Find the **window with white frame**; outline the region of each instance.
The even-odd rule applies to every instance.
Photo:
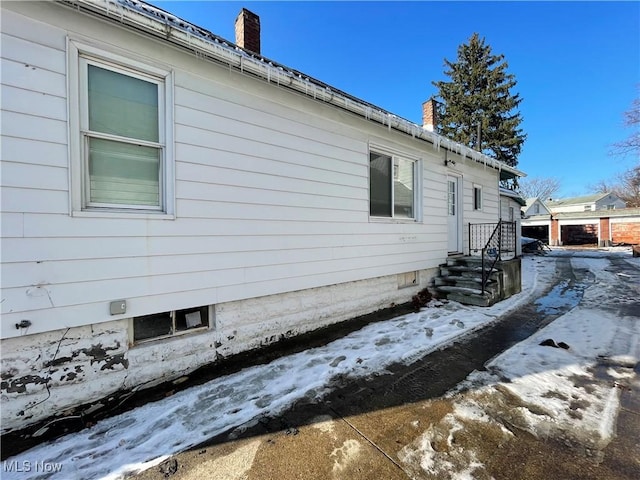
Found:
[[[474,185],[473,189],[474,193],[474,210],[482,210],[482,187],[480,186]]]
[[[370,215],[374,217],[384,217],[400,219],[416,219],[415,199],[416,185],[416,161],[398,156],[370,151]]]
[[[70,63],[74,62],[70,70],[70,118],[72,145],[72,184],[73,210],[79,210],[163,213],[172,213],[173,174],[171,141],[172,123],[171,113],[172,85],[170,72],[110,53],[72,43],[70,49]]]
[[[208,329],[209,325],[209,313],[210,307],[205,306],[193,308],[159,313],[137,317],[133,318],[133,338],[134,342],[138,342],[158,339],[170,337],[198,330]]]

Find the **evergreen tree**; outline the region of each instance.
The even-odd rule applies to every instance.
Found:
[[[521,148],[526,136],[519,127],[523,119],[516,109],[522,100],[518,94],[512,94],[511,89],[517,84],[514,75],[507,73],[508,64],[504,59],[504,55],[492,55],[491,48],[478,34],[474,33],[467,44],[460,45],[457,52],[458,57],[456,62],[444,61],[449,70],[444,72],[452,81],[444,81],[432,82],[439,90],[438,96],[442,101],[439,110],[438,133],[484,153],[511,166],[516,166]]]

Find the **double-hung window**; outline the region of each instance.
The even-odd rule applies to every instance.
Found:
[[[110,211],[148,213],[172,213],[173,176],[171,140],[171,77],[169,72],[88,47],[71,44],[70,63],[74,62],[70,70],[70,119],[72,143],[72,202],[74,211]]]
[[[370,213],[371,217],[385,217],[397,219],[416,219],[416,161],[398,156],[371,151],[369,157],[370,169],[369,176]]]

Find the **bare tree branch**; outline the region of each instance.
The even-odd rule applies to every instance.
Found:
[[[524,198],[532,198],[536,197],[546,201],[553,196],[560,188],[561,185],[559,179],[551,177],[532,177],[519,180],[519,189],[520,195]]]
[[[613,193],[626,202],[628,208],[635,208],[640,207],[640,165],[638,165],[618,174],[614,180],[608,181],[602,180],[592,187],[596,191],[604,193]]]
[[[619,174],[614,179],[608,180],[601,180],[595,185],[591,187],[595,190],[601,192],[613,193],[627,203],[627,207],[640,207],[640,98],[636,98],[633,102],[631,107],[628,111],[624,112],[624,125],[633,129],[631,135],[624,140],[616,143],[612,145],[612,149],[609,153],[613,155],[625,156],[631,154],[636,157],[635,165]]]
[[[640,161],[640,98],[635,98],[629,111],[624,112],[624,125],[633,129],[632,133],[624,140],[614,143],[609,153],[610,155],[619,156],[625,156],[631,154],[637,155]]]

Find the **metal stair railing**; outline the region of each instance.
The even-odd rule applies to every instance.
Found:
[[[481,251],[482,267],[482,274],[481,279],[482,293],[484,294],[491,273],[496,263],[503,259],[503,253],[512,253],[515,257],[516,249],[516,222],[505,222],[501,220],[497,223],[469,224],[469,239],[470,253]],[[485,272],[486,260],[491,258],[489,270]]]
[[[488,281],[495,265],[501,256],[502,238],[502,220],[500,220],[494,229],[488,240],[482,249],[481,258],[482,271],[481,278],[481,289],[482,293],[484,295]],[[488,255],[492,259],[487,272],[485,268],[485,259]]]

